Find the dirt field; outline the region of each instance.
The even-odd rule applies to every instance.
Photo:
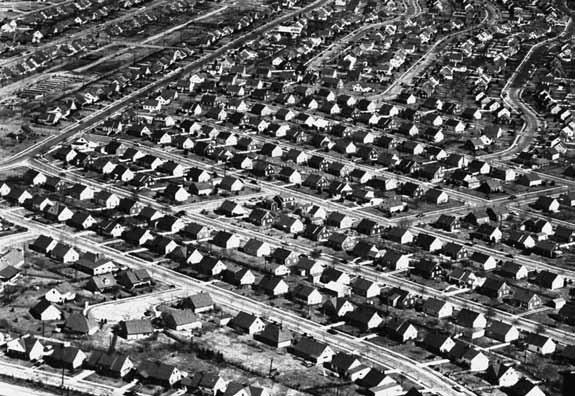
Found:
[[[347,385],[342,381],[330,376],[320,367],[307,367],[302,360],[296,358],[284,351],[279,351],[260,342],[254,340],[248,335],[241,335],[228,328],[221,328],[196,338],[195,342],[199,344],[224,353],[224,360],[234,365],[243,366],[248,365],[251,371],[266,375],[271,367],[278,372],[273,382],[267,379],[264,386],[272,386],[275,394],[299,395],[303,392],[321,395],[332,395],[334,387],[340,387],[341,394],[353,393],[354,385]],[[291,392],[285,393],[287,385]]]

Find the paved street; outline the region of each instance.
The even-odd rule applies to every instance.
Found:
[[[37,223],[32,222],[11,212],[0,211],[0,215],[8,219],[21,222],[32,230],[63,240],[75,239],[78,248],[87,251],[105,255],[121,265],[127,265],[133,268],[144,268],[150,272],[155,279],[179,287],[183,288],[187,291],[204,291],[209,293],[216,303],[227,307],[237,312],[241,310],[250,312],[284,325],[294,331],[308,334],[319,340],[324,341],[337,348],[352,352],[360,352],[363,357],[384,367],[397,368],[410,378],[428,388],[436,390],[447,396],[473,395],[469,390],[458,391],[454,389],[455,382],[430,369],[420,366],[417,362],[390,350],[350,336],[329,334],[323,327],[318,324],[302,318],[298,315],[287,311],[272,307],[264,303],[257,302],[228,290],[221,289],[212,284],[201,282],[177,272],[131,257],[124,256],[119,252],[106,246],[97,246],[91,241],[83,238],[79,238],[70,233]]]

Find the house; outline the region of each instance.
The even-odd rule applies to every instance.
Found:
[[[297,301],[305,304],[310,306],[314,305],[318,305],[322,303],[323,297],[321,293],[315,288],[304,284],[299,284],[291,291],[292,298]]]
[[[432,260],[426,259],[421,259],[423,260],[416,261],[413,267],[413,273],[421,276],[427,279],[437,279],[443,276],[445,271],[444,270],[439,263]]]
[[[182,185],[173,183],[169,183],[164,190],[164,196],[172,201],[179,202],[183,202],[189,199],[191,195]]]
[[[431,351],[442,354],[446,354],[450,352],[455,345],[455,341],[450,337],[439,333],[429,332],[425,337],[423,341],[424,346]]]
[[[252,335],[259,333],[263,331],[265,327],[265,323],[258,317],[254,315],[241,311],[230,321],[228,325],[238,331]]]
[[[318,281],[324,268],[322,264],[319,262],[309,258],[306,256],[302,256],[297,258],[294,262],[294,266],[295,272],[302,276],[306,277],[310,277],[314,283]]]
[[[37,212],[41,212],[46,213],[47,209],[56,204],[56,202],[46,197],[38,195],[36,195],[30,200],[26,201],[27,208]]]
[[[101,191],[96,193],[94,199],[98,204],[103,205],[104,208],[108,209],[112,209],[117,208],[120,204],[120,199],[116,194],[107,192],[105,191]]]
[[[8,356],[19,358],[31,361],[37,361],[44,358],[45,348],[40,339],[39,339],[32,335],[28,334],[11,340],[6,343],[6,352]]]
[[[443,246],[442,250],[442,254],[454,260],[460,260],[468,256],[468,252],[466,248],[462,245],[454,242],[449,242]]]
[[[348,274],[332,267],[327,267],[322,273],[320,277],[319,282],[324,284],[328,289],[330,284],[336,284],[340,286],[346,286],[350,284],[350,278]],[[336,289],[340,289],[337,286]]]
[[[553,230],[553,225],[549,221],[542,219],[535,220],[529,219],[523,222],[520,227],[521,230],[535,233],[540,234],[549,235],[553,235],[554,231]]]
[[[334,233],[330,233],[327,239],[327,246],[328,246],[335,250],[340,250],[347,251],[351,249],[354,245],[353,239],[344,233],[336,232],[332,232]]]
[[[31,245],[30,243],[30,249],[45,254],[49,254],[58,243],[58,242],[50,237],[44,235],[40,235]]]
[[[49,301],[45,299],[41,299],[37,304],[30,308],[29,312],[35,319],[43,321],[50,321],[61,320],[63,315],[61,311]]]
[[[59,261],[63,263],[70,263],[78,261],[79,257],[79,253],[73,248],[63,243],[57,243],[55,247],[50,251],[50,256]]]
[[[486,317],[481,313],[476,312],[466,308],[463,308],[455,317],[455,323],[460,326],[468,328],[477,329],[483,329],[486,327],[487,323]]]
[[[446,192],[441,190],[435,189],[430,189],[424,193],[423,199],[428,202],[431,203],[438,205],[445,204],[449,201],[449,197]]]
[[[129,243],[138,246],[142,246],[154,239],[154,237],[149,230],[142,227],[135,227],[123,233],[122,238]]]
[[[164,256],[169,256],[175,250],[179,248],[178,243],[172,239],[162,235],[158,235],[153,239],[147,243],[146,242],[146,246],[151,250]]]
[[[536,384],[524,377],[518,380],[516,384],[511,387],[508,391],[510,395],[515,396],[546,396],[546,395],[537,384]]]
[[[247,211],[242,205],[231,200],[226,199],[222,203],[215,211],[216,213],[226,215],[224,216],[231,217],[242,216],[247,214]]]
[[[514,182],[517,176],[515,170],[514,170],[510,168],[505,168],[491,167],[491,169],[490,176],[493,178],[498,179],[504,182]]]
[[[487,356],[478,350],[471,348],[467,347],[465,352],[456,360],[461,363],[466,367],[472,372],[483,372],[487,370],[489,366],[489,360]]]
[[[453,306],[451,303],[432,297],[431,297],[424,301],[423,308],[423,312],[429,315],[440,319],[445,318],[452,316],[453,312]]]
[[[52,352],[47,358],[47,359],[51,365],[68,369],[73,370],[80,368],[83,364],[87,357],[85,353],[78,348],[70,346],[65,346],[61,344],[57,344],[54,348]]]
[[[291,347],[290,352],[296,356],[300,357],[317,365],[328,363],[331,361],[335,353],[331,347],[310,337],[303,337]]]
[[[487,277],[485,281],[479,290],[481,293],[490,297],[498,299],[501,299],[511,294],[511,290],[508,284],[501,280],[491,277]]]
[[[331,361],[328,366],[328,368],[336,373],[342,378],[344,378],[353,381],[364,378],[371,369],[368,366],[361,363],[357,356],[343,352],[338,352],[333,356]]]
[[[507,277],[518,280],[527,278],[528,274],[528,269],[521,264],[516,263],[512,261],[507,261],[502,264],[500,270],[501,274]]]
[[[296,185],[302,184],[302,177],[300,172],[293,168],[289,167],[282,167],[278,175],[278,179],[294,184],[298,184]]]
[[[213,238],[211,242],[213,244],[224,249],[238,249],[240,246],[240,241],[239,237],[232,233],[225,231],[218,231]]]
[[[267,275],[262,278],[258,284],[258,289],[262,290],[267,294],[275,297],[276,296],[286,295],[289,291],[289,286],[282,278],[274,276]]]
[[[134,364],[129,357],[130,356],[121,353],[115,352],[94,351],[85,362],[86,368],[93,370],[102,375],[109,376],[116,378],[125,378],[134,368]]]
[[[489,224],[482,224],[473,234],[473,236],[484,241],[497,243],[501,241],[503,235],[501,230],[496,226]]]
[[[227,266],[220,260],[215,257],[208,256],[204,256],[200,262],[197,266],[197,270],[201,273],[212,277],[217,276],[227,269]]]
[[[560,203],[558,199],[552,197],[546,196],[540,196],[534,204],[533,203],[534,208],[547,212],[558,212],[560,208]]]
[[[223,394],[226,390],[228,382],[215,372],[204,372],[196,371],[194,374],[182,379],[181,384],[190,390],[196,390],[207,395],[214,395],[214,396]]]
[[[453,232],[459,229],[460,228],[460,224],[459,220],[456,216],[444,214],[441,214],[434,224],[435,227],[442,229],[448,232]]]
[[[383,252],[378,249],[376,244],[367,240],[359,240],[352,249],[351,254],[356,257],[359,257],[363,259],[376,259],[381,257]]]
[[[361,307],[348,313],[345,318],[351,324],[360,328],[364,330],[368,330],[378,328],[382,324],[383,320],[374,308]]]
[[[140,319],[136,320],[131,320],[121,321],[118,326],[118,334],[122,337],[128,340],[134,340],[146,338],[150,336],[154,333],[154,329],[150,320],[146,319]]]
[[[296,263],[299,259],[299,254],[291,250],[279,247],[274,250],[272,254],[272,260],[280,264],[290,267]]]
[[[0,286],[1,288],[3,284],[5,284],[9,283],[17,279],[21,273],[21,271],[17,268],[11,265],[7,264],[2,264],[0,267]]]
[[[365,218],[364,218],[357,224],[356,229],[358,233],[366,235],[371,236],[378,234],[380,234],[383,230],[383,226],[378,223],[372,220]]]
[[[95,293],[102,293],[116,289],[118,286],[117,282],[115,278],[111,273],[106,273],[108,274],[94,276],[89,279],[86,283],[85,287],[86,289]]]
[[[524,340],[524,342],[528,350],[539,354],[544,356],[549,355],[554,353],[556,348],[556,343],[550,338],[546,336],[542,335],[538,333],[529,333]]]
[[[70,284],[66,282],[63,282],[56,286],[53,287],[44,294],[44,299],[52,303],[59,304],[75,300],[76,296],[76,289]]]
[[[511,364],[498,361],[490,364],[488,370],[487,368],[486,377],[489,382],[495,385],[507,388],[514,386],[521,379],[521,375]]]
[[[490,271],[495,269],[497,265],[497,260],[492,256],[482,253],[475,251],[470,257],[470,261],[474,264],[478,266],[485,271]]]
[[[534,292],[529,290],[517,288],[514,292],[511,298],[511,304],[515,305],[527,310],[530,310],[538,308],[542,306],[542,301],[540,296]]]
[[[186,247],[179,246],[170,253],[169,257],[179,262],[194,265],[199,264],[204,257],[200,250],[193,245],[189,245]]]
[[[242,181],[234,177],[230,176],[224,176],[221,181],[219,185],[218,185],[221,189],[232,192],[237,192],[241,191],[244,187],[244,185]]]
[[[554,240],[555,240],[560,243],[569,243],[574,241],[575,239],[575,231],[571,228],[560,225],[556,227],[554,235]]]
[[[77,261],[73,266],[83,272],[93,276],[116,272],[118,268],[113,261],[104,258],[96,259],[87,256]]]
[[[381,295],[384,297],[386,304],[398,308],[403,309],[414,308],[416,301],[416,296],[408,291],[403,290],[399,288],[393,288],[390,290],[388,290]]]
[[[33,198],[32,194],[24,188],[18,187],[12,187],[5,197],[5,199],[11,202],[24,206],[27,202]]]
[[[170,329],[178,331],[188,331],[196,329],[200,329],[202,327],[202,323],[198,316],[190,309],[179,309],[177,310],[173,309],[163,313],[162,318],[165,326]]]
[[[414,242],[415,238],[414,234],[407,228],[401,227],[393,227],[385,234],[386,238],[394,242],[399,243],[403,245],[410,244]]]
[[[281,214],[275,224],[275,227],[287,233],[299,234],[304,231],[304,224],[299,219],[289,215]]]
[[[403,394],[403,389],[391,376],[387,375],[381,370],[372,368],[365,376],[357,381],[357,384],[361,387],[365,388],[364,391],[366,395],[373,396],[395,396]]]
[[[128,215],[138,215],[142,209],[142,206],[137,202],[139,201],[129,198],[122,198],[119,205],[118,209],[124,213]]]
[[[68,194],[72,197],[79,200],[90,200],[94,198],[95,191],[91,187],[80,184],[75,184],[68,192]]]
[[[353,223],[353,219],[345,214],[338,212],[330,212],[326,219],[326,225],[340,229],[348,229],[352,227]]]
[[[213,310],[214,306],[215,306],[210,294],[202,292],[197,294],[192,295],[186,298],[185,305],[191,309],[194,313],[198,313],[207,312]]]
[[[464,215],[463,221],[467,223],[467,224],[474,225],[478,226],[489,222],[491,220],[490,219],[487,213],[483,211],[470,211],[465,217]]]
[[[357,308],[348,298],[338,297],[329,297],[323,305],[322,310],[328,315],[333,317],[340,318],[344,317]]]
[[[138,375],[142,381],[149,382],[165,386],[171,387],[181,381],[182,377],[182,373],[174,366],[166,364],[161,362],[148,360],[143,360],[137,368]]]
[[[281,325],[273,323],[268,323],[261,332],[258,333],[253,337],[257,340],[263,342],[268,345],[272,346],[276,348],[286,348],[290,347],[292,343],[293,337],[292,333],[287,329],[283,328]]]
[[[211,234],[210,228],[204,225],[197,223],[191,222],[186,225],[182,232],[186,236],[191,238],[194,240],[205,240],[210,238]]]
[[[264,227],[269,227],[273,223],[274,219],[273,215],[269,211],[259,208],[254,208],[248,217],[248,221],[256,225]]]
[[[170,215],[166,215],[155,221],[154,226],[160,230],[165,231],[171,233],[177,233],[185,228],[185,224],[183,220],[177,217]]]
[[[565,287],[565,279],[563,276],[547,270],[543,270],[537,274],[536,283],[542,287],[551,290],[556,290]]]
[[[382,257],[378,258],[375,262],[378,266],[386,267],[394,271],[406,270],[409,268],[411,260],[409,255],[393,249],[388,249]]]
[[[238,286],[250,286],[254,284],[255,280],[255,276],[249,269],[245,268],[226,268],[222,273],[222,277],[225,282]]]
[[[385,323],[383,327],[386,334],[387,334],[394,339],[398,340],[404,343],[411,340],[416,340],[418,336],[418,332],[416,327],[408,321],[398,318],[389,321]]]
[[[421,233],[417,236],[416,245],[429,252],[433,252],[440,251],[443,246],[443,242],[441,239],[426,233]]]
[[[127,290],[131,290],[142,287],[148,286],[152,284],[152,279],[148,272],[144,269],[133,270],[128,268],[127,270],[122,270],[117,273],[116,279],[118,284],[122,286]]]
[[[429,182],[436,183],[443,181],[445,171],[443,166],[439,163],[429,163],[421,166],[418,172],[418,175]],[[431,196],[432,201],[431,202],[435,199]],[[440,198],[445,200],[445,197]]]
[[[373,298],[379,296],[380,292],[380,287],[375,283],[369,280],[360,277],[356,277],[351,283],[351,289],[354,294],[367,298]]]
[[[253,238],[252,238],[246,242],[242,249],[245,253],[256,257],[260,257],[269,256],[271,253],[271,249],[270,245],[263,241]]]
[[[463,288],[469,288],[473,289],[478,286],[479,281],[477,276],[471,271],[461,268],[456,268],[450,272],[448,276],[448,282],[449,282]]]
[[[65,205],[58,202],[50,206],[45,207],[45,211],[44,212],[47,218],[52,219],[59,222],[65,222],[70,220],[74,216],[74,212]]]
[[[532,187],[539,186],[543,184],[543,180],[538,176],[532,173],[522,173],[517,179],[517,183],[528,187]]]

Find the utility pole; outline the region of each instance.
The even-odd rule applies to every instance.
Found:
[[[273,356],[270,360],[269,374],[267,375],[271,378],[272,377],[273,369]]]

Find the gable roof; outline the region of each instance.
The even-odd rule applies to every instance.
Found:
[[[292,341],[293,335],[289,330],[284,328],[280,325],[273,323],[268,323],[265,327],[263,331],[258,334],[258,338],[262,339],[274,344],[281,344],[288,341]]]
[[[98,329],[98,324],[95,319],[87,317],[78,312],[75,312],[68,316],[64,324],[65,329],[70,332],[84,334],[90,334],[94,331]]]
[[[316,358],[320,356],[328,347],[328,345],[314,339],[310,337],[302,337],[293,347],[294,353],[310,358]]]

